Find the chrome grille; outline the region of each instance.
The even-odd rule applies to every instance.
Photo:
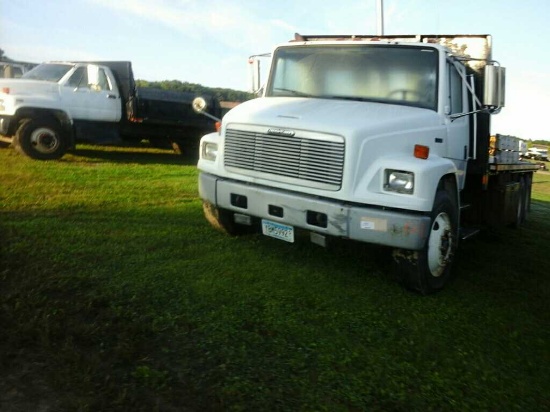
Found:
[[[344,144],[343,139],[334,137],[322,139],[308,138],[293,136],[272,135],[255,131],[232,129],[228,128],[226,132],[224,165],[229,168],[233,168],[302,180],[304,184],[314,187],[326,187],[334,190],[341,187],[344,161]]]

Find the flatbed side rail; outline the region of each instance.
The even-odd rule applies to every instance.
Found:
[[[521,164],[489,164],[489,171],[494,173],[505,172],[535,172],[539,170],[539,166],[535,164],[529,163],[525,163]]]

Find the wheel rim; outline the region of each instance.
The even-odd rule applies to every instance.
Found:
[[[49,154],[55,152],[58,148],[60,144],[59,136],[54,132],[50,129],[46,128],[38,128],[33,131],[30,137],[30,142],[33,148],[37,151],[41,153]]]
[[[441,276],[444,272],[451,258],[452,249],[453,243],[451,219],[447,213],[442,212],[433,220],[428,246],[428,265],[432,276],[437,277]]]

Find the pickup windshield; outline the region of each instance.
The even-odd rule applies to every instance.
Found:
[[[308,46],[280,47],[274,54],[274,69],[266,91],[266,96],[307,97],[327,98],[377,102],[413,106],[437,110],[437,80],[438,52],[435,48],[424,47],[370,45]]]
[[[54,82],[58,82],[65,74],[71,70],[73,66],[69,64],[48,63],[44,63],[37,66],[23,75],[22,78],[47,81]]]

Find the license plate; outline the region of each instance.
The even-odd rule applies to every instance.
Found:
[[[262,233],[267,236],[268,236],[288,242],[294,243],[294,227],[286,225],[280,223],[274,222],[268,220],[262,219]]]

